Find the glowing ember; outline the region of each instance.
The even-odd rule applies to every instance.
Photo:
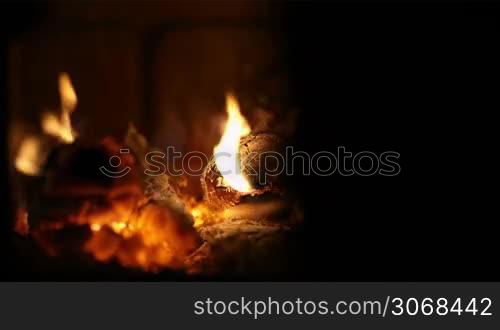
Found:
[[[28,214],[25,208],[18,208],[16,214],[15,222],[14,227],[14,231],[20,235],[25,236],[29,235],[29,229]]]
[[[101,231],[99,230],[103,227],[99,224],[94,223],[93,225],[92,223],[90,227],[92,231],[96,232]]]
[[[184,258],[197,247],[197,241],[191,230],[182,227],[168,210],[152,204],[148,204],[136,210],[137,205],[130,204],[130,215],[121,221],[113,221],[119,214],[116,206],[112,209],[104,210],[100,213],[83,214],[79,220],[88,223],[92,231],[92,235],[83,248],[101,262],[105,262],[116,259],[122,266],[140,268],[150,271],[156,271],[165,268],[180,269],[184,267]]]
[[[70,143],[74,142],[75,138],[71,123],[70,115],[75,109],[77,105],[77,97],[68,74],[62,72],[59,77],[59,90],[61,106],[61,114],[59,115],[52,113],[45,113],[42,117],[42,127],[45,133],[58,138],[65,143]]]
[[[41,147],[39,139],[32,137],[26,137],[22,142],[18,151],[17,156],[15,162],[15,166],[18,171],[24,174],[33,176],[39,174],[39,173],[43,159],[41,159]]]
[[[16,218],[16,232],[25,235],[29,232],[45,250],[50,255],[62,255],[76,247],[88,253],[101,262],[116,261],[126,267],[139,268],[148,271],[158,271],[165,268],[176,269],[189,269],[187,259],[202,243],[200,237],[192,225],[190,216],[168,205],[160,205],[144,194],[140,178],[133,173],[124,178],[116,179],[110,186],[91,181],[81,186],[68,179],[68,184],[52,180],[50,186],[52,190],[45,192],[44,198],[51,200],[58,197],[58,184],[62,184],[74,203],[71,207],[78,201],[82,202],[66,214],[48,211],[39,219],[34,218],[34,225],[30,229],[26,210],[20,209]],[[61,142],[69,144],[75,142],[75,135],[71,125],[70,116],[77,106],[77,97],[68,75],[63,73],[59,76],[60,114],[46,112],[42,117],[41,126],[45,134],[55,137]],[[16,156],[15,165],[17,170],[28,175],[38,175],[48,153],[53,141],[45,136],[34,137],[28,136],[21,143]],[[122,146],[111,140],[104,139],[102,146],[108,155],[119,155]],[[120,155],[122,167],[135,168],[136,160],[130,155]],[[82,240],[70,241],[61,239],[69,231],[81,233]],[[88,196],[87,187],[94,193]],[[71,178],[72,172],[68,170],[66,174]]]
[[[151,203],[147,198],[139,194],[117,199],[109,198],[103,207],[97,207],[93,202],[86,202],[78,213],[59,219],[53,219],[43,222],[42,226],[35,228],[33,232],[34,236],[50,255],[59,255],[64,253],[65,248],[51,238],[60,233],[64,234],[62,230],[74,226],[81,228],[88,226],[90,232],[82,246],[83,250],[91,255],[99,262],[105,262],[116,261],[125,267],[130,267],[155,272],[166,268],[173,269],[186,269],[185,259],[201,244],[194,228],[185,225],[178,215],[163,207]]]
[[[240,112],[239,106],[237,100],[233,95],[228,93],[226,97],[226,109],[228,116],[220,142],[214,149],[215,160],[217,168],[223,177],[223,183],[240,192],[249,192],[253,190],[251,185],[245,176],[241,173],[239,153],[240,139],[250,133],[250,126]]]
[[[201,203],[191,208],[190,213],[194,220],[193,227],[198,228],[204,225],[208,225],[216,223],[223,221],[223,213],[219,211],[212,209],[205,204]]]

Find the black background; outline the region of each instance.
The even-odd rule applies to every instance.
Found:
[[[370,3],[349,3],[295,4],[290,6],[290,52],[297,98],[305,110],[301,115],[298,144],[310,151],[331,150],[340,145],[353,152],[364,150],[378,152],[393,150],[400,153],[401,173],[395,177],[343,177],[336,175],[329,177],[302,177],[301,186],[305,199],[307,218],[307,279],[342,280],[498,280],[495,217],[490,211],[494,206],[493,193],[487,189],[493,184],[494,171],[490,171],[493,149],[486,149],[492,141],[496,72],[498,58],[498,3]]]
[[[442,2],[438,3],[410,2],[397,3],[359,2],[287,2],[282,5],[284,14],[283,28],[287,37],[288,56],[294,100],[302,110],[295,142],[297,149],[313,152],[325,150],[334,151],[340,145],[352,152],[367,150],[378,153],[390,150],[400,153],[401,173],[394,177],[345,177],[334,175],[329,177],[309,176],[297,177],[297,184],[303,196],[306,218],[303,241],[295,257],[299,267],[284,280],[439,280],[498,280],[496,215],[491,212],[497,201],[493,177],[494,133],[497,87],[498,35],[499,5],[493,2],[471,3]],[[11,37],[17,31],[28,28],[38,16],[43,16],[43,7],[24,3],[24,8],[11,4],[2,8],[2,35]],[[8,279],[45,279],[40,275],[19,271],[6,239],[2,239],[6,265],[3,275]],[[2,145],[5,149],[6,95],[2,87]],[[63,276],[56,279],[108,279],[99,275]],[[2,212],[9,212],[7,185],[3,184]],[[5,46],[2,50],[2,69],[5,69]],[[4,238],[9,237],[2,221]]]

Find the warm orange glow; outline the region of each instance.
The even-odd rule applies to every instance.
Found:
[[[70,78],[67,73],[61,73],[59,76],[59,92],[60,96],[61,106],[67,112],[73,112],[77,105],[77,97]]]
[[[116,185],[110,188],[106,195],[99,198],[99,204],[89,200],[83,202],[77,211],[59,218],[50,218],[50,221],[42,221],[40,225],[32,228],[32,234],[44,248],[48,254],[56,256],[64,253],[64,249],[56,238],[63,228],[72,227],[88,228],[87,235],[82,247],[83,251],[89,254],[99,262],[117,262],[123,266],[154,272],[167,268],[189,270],[188,256],[196,250],[201,244],[200,238],[188,219],[166,207],[158,204],[143,194],[141,184],[129,175],[129,181],[117,180]]]
[[[241,113],[237,100],[232,94],[228,93],[226,97],[226,109],[228,116],[220,142],[214,149],[214,153],[216,165],[223,178],[223,183],[240,192],[249,192],[253,190],[251,185],[245,176],[241,173],[239,153],[240,139],[250,133],[250,127],[248,123]]]
[[[100,230],[102,226],[100,224],[94,223],[95,224],[91,224],[90,227],[92,231],[96,232],[100,231]]]
[[[152,203],[141,191],[134,181],[114,187],[108,194],[101,208],[89,201],[84,203],[78,213],[50,222],[50,227],[36,229],[35,237],[39,237],[41,243],[47,251],[57,251],[57,245],[43,239],[52,236],[54,231],[58,231],[68,225],[85,226],[91,229],[82,249],[101,262],[116,261],[126,267],[138,268],[148,271],[158,271],[165,268],[182,269],[186,267],[185,260],[199,245],[198,237],[195,230],[167,208]],[[60,252],[52,252],[54,256]]]
[[[41,147],[39,139],[32,137],[26,137],[22,142],[20,146],[16,157],[15,164],[16,169],[20,172],[27,175],[35,175],[39,174],[40,169],[42,160],[41,151]]]
[[[117,222],[112,222],[110,225],[114,232],[119,233],[123,231],[127,226],[128,225],[124,222],[116,221]]]
[[[176,269],[184,267],[183,262],[186,257],[196,246],[196,241],[190,232],[180,228],[173,216],[167,209],[151,204],[141,206],[141,211],[135,208],[139,205],[132,200],[114,203],[112,208],[96,213],[83,213],[76,222],[89,223],[92,235],[85,245],[85,250],[90,253],[98,260],[104,262],[116,259],[125,267],[135,267],[150,271],[156,271],[166,267]],[[129,213],[125,218],[120,210],[129,207]],[[121,216],[123,220],[118,221],[113,220]]]
[[[70,115],[75,109],[77,105],[77,97],[69,76],[66,72],[59,75],[59,89],[61,108],[61,114],[48,113],[44,113],[42,117],[42,128],[45,133],[56,137],[65,143],[72,143],[76,139],[72,128]]]
[[[202,225],[203,223],[203,221],[201,217],[202,213],[199,209],[195,208],[196,209],[191,210],[191,214],[194,220],[194,224],[193,225],[194,227],[198,227]]]
[[[29,229],[28,214],[25,208],[18,208],[16,214],[16,216],[14,226],[14,231],[20,235],[25,236],[29,235]]]
[[[194,221],[193,225],[196,229],[202,226],[221,222],[223,219],[223,212],[216,210],[212,209],[202,202],[191,208],[190,211]]]

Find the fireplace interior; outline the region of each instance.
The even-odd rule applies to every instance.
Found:
[[[4,215],[1,224],[2,279],[20,281],[93,280],[292,280],[481,280],[497,278],[495,234],[483,205],[493,196],[481,197],[480,189],[464,176],[461,154],[473,143],[463,135],[473,127],[484,127],[469,116],[462,123],[460,114],[487,109],[485,93],[493,88],[484,79],[498,59],[498,4],[330,2],[243,1],[90,1],[80,2],[54,1],[6,2],[1,9],[2,39],[1,59],[2,95],[2,196]],[[392,149],[400,154],[401,173],[392,177],[377,176],[305,175],[300,162],[292,175],[258,182],[248,178],[250,169],[242,165],[243,177],[223,174],[224,165],[213,158],[215,151],[239,151],[244,159],[249,152],[281,154],[286,145],[310,155],[344,146],[353,153],[368,150],[377,154]],[[162,163],[169,166],[189,165],[195,175],[144,177],[145,170],[159,170],[143,160],[150,151],[166,151],[169,146],[182,154],[199,153],[186,164],[165,156]],[[127,176],[112,179],[98,171],[102,165],[115,171],[132,170]],[[470,219],[466,225],[456,225],[462,217]]]

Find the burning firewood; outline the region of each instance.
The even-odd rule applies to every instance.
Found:
[[[210,215],[198,214],[200,221],[197,226],[198,231],[205,242],[198,250],[189,257],[188,262],[192,271],[223,276],[230,278],[249,278],[254,279],[262,276],[266,278],[270,275],[275,275],[286,271],[290,265],[288,264],[289,256],[296,243],[296,235],[295,226],[302,221],[302,215],[299,209],[284,202],[272,202],[244,204],[224,210],[215,221],[210,221]]]
[[[221,141],[214,149],[214,155],[203,173],[201,180],[205,198],[203,203],[192,210],[196,228],[206,243],[189,258],[192,269],[199,269],[203,272],[222,274],[230,277],[249,278],[278,273],[286,269],[287,254],[294,243],[294,229],[302,218],[300,210],[287,196],[283,178],[279,174],[284,164],[282,140],[277,136],[270,133],[250,134],[249,126],[239,111],[237,102],[229,95],[227,101],[228,118]],[[228,162],[219,159],[229,155],[234,157]]]
[[[77,102],[76,95],[68,75],[62,74],[59,80],[61,107],[60,115],[53,112],[43,114],[41,125],[45,135],[27,138],[21,145],[15,163],[17,171],[19,204],[23,209],[18,214],[15,231],[33,237],[49,255],[78,254],[85,252],[101,262],[117,261],[123,266],[143,269],[149,271],[158,271],[164,269],[185,269],[185,259],[201,245],[201,239],[192,225],[191,215],[187,212],[178,196],[173,195],[161,202],[144,193],[143,154],[148,151],[147,142],[135,129],[131,130],[126,139],[132,152],[122,153],[128,147],[111,138],[106,138],[99,144],[86,144],[78,140],[71,126],[70,113],[74,111]],[[110,162],[111,157],[118,157],[119,163],[113,170],[127,171],[125,176],[112,178],[103,174],[99,169]],[[162,183],[170,188],[173,184],[164,176]]]
[[[272,132],[252,134],[248,123],[241,113],[235,97],[228,93],[227,100],[228,118],[220,142],[214,149],[214,155],[202,174],[201,183],[205,198],[201,202],[184,191],[185,177],[173,177],[166,173],[156,176],[146,176],[149,165],[145,157],[153,149],[132,124],[123,143],[111,138],[89,145],[77,139],[71,127],[70,114],[76,107],[76,95],[67,76],[60,77],[62,115],[43,115],[42,125],[46,134],[41,140],[29,139],[22,145],[16,164],[20,180],[30,183],[21,190],[23,212],[18,213],[16,229],[20,234],[32,236],[51,255],[78,255],[85,253],[100,262],[117,262],[123,266],[156,272],[165,269],[183,270],[189,273],[216,274],[220,276],[236,276],[280,272],[285,266],[282,262],[293,244],[294,230],[302,218],[300,210],[290,197],[280,172],[284,164],[282,140]],[[98,170],[118,156],[118,163],[112,170],[128,174],[111,178]],[[50,149],[44,147],[46,140],[50,139]]]
[[[96,260],[103,262],[115,260],[127,267],[140,268],[149,271],[158,271],[165,268],[180,269],[185,267],[184,259],[201,244],[201,240],[189,221],[190,215],[183,213],[167,204],[155,201],[144,194],[138,162],[132,154],[119,155],[121,166],[128,166],[131,170],[128,175],[120,178],[109,178],[98,172],[99,165],[105,163],[110,156],[117,155],[124,146],[111,139],[105,139],[100,146],[86,146],[76,143],[56,150],[57,154],[50,157],[44,173],[45,181],[42,197],[43,213],[34,216],[31,221],[37,223],[32,229],[32,234],[50,254],[57,255],[69,251],[73,253],[87,252],[94,256]],[[79,238],[67,241],[66,237],[76,237],[78,232]]]
[[[241,175],[248,179],[248,181],[252,188],[246,191],[240,191],[230,186],[224,181],[224,177],[218,169],[215,158],[211,159],[204,172],[201,180],[207,203],[214,208],[223,209],[237,205],[246,200],[265,199],[274,196],[278,196],[284,192],[281,188],[282,180],[281,176],[276,174],[274,170],[282,168],[283,164],[276,157],[277,154],[282,160],[281,141],[276,135],[265,133],[256,135],[251,134],[241,139],[239,147],[239,153],[241,161]]]
[[[166,173],[154,176],[146,176],[145,170],[150,169],[150,165],[145,161],[147,153],[155,150],[150,147],[145,137],[139,133],[131,122],[125,138],[125,143],[131,150],[137,160],[137,165],[140,170],[136,172],[141,174],[141,179],[143,183],[143,189],[148,196],[155,200],[155,202],[173,210],[185,217],[186,222],[192,225],[193,221],[190,216],[185,207],[185,202],[182,197],[181,189],[186,183],[185,178],[181,176],[175,177],[171,176]]]

